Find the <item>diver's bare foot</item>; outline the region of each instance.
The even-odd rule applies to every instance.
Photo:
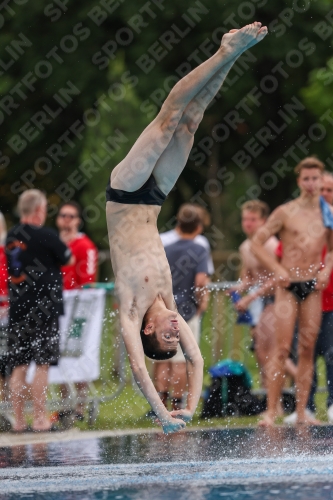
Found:
[[[251,25],[246,26],[240,30],[234,29],[231,30],[223,36],[221,46],[225,47],[230,53],[230,47],[233,47],[237,44],[234,42],[238,42],[238,50],[234,50],[233,55],[236,57],[246,50],[252,47],[259,42],[267,35],[268,31],[267,27],[261,27],[261,23],[256,22]],[[250,35],[247,33],[245,37],[242,30],[250,26],[254,27]],[[232,37],[235,37],[236,33],[240,33],[239,34],[240,40],[236,40]],[[248,43],[244,45],[246,37],[247,36]],[[243,37],[240,37],[241,33]]]
[[[250,48],[261,41],[268,33],[268,30],[266,26],[260,28],[257,35],[255,39],[250,42],[246,48],[246,50]]]
[[[256,22],[242,28],[238,30],[232,30],[224,35],[222,39],[221,47],[225,49],[226,53],[234,57],[241,54],[243,52],[248,48],[251,47],[257,43],[262,40],[267,33],[267,27],[262,28],[260,22]]]
[[[261,418],[258,423],[258,425],[259,427],[270,428],[274,427],[275,423],[275,419],[276,418],[272,417],[267,411],[262,414],[261,413]]]
[[[317,425],[321,425],[322,423],[321,421],[317,419],[306,414],[304,414],[304,416],[300,418],[298,416],[296,423],[296,425],[302,425],[306,426]]]

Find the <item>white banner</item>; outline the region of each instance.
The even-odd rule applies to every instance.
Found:
[[[105,290],[101,289],[84,289],[82,290],[67,290],[63,292],[65,315],[59,318],[60,334],[60,343],[61,357],[57,366],[51,366],[49,370],[49,383],[84,382],[82,381],[90,382],[99,378],[100,372],[100,348],[105,306]],[[35,367],[31,365],[28,372],[27,380],[31,381],[34,375]]]

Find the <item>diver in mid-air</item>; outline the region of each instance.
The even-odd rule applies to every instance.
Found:
[[[194,141],[194,134],[202,120],[205,109],[217,93],[232,66],[242,53],[263,39],[267,33],[267,28],[256,22],[237,30],[232,30],[223,36],[221,45],[215,54],[179,81],[171,91],[157,116],[141,134],[125,158],[113,169],[106,193],[107,200],[106,211],[112,263],[119,306],[121,331],[135,379],[160,422],[165,433],[180,431],[192,417],[198,403],[202,388],[203,362],[199,348],[189,327],[177,311],[172,291],[171,273],[157,227],[157,219],[163,203],[184,168]],[[176,354],[179,342],[186,359],[188,386],[187,408],[169,413],[159,398],[146,368],[144,354],[155,360],[167,359]]]

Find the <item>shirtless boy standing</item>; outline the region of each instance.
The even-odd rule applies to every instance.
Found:
[[[165,433],[178,431],[192,418],[200,396],[202,387],[203,363],[199,349],[186,323],[177,312],[172,292],[171,273],[157,228],[157,218],[163,202],[177,180],[186,163],[193,144],[194,134],[209,103],[215,96],[236,59],[246,50],[262,40],[267,33],[267,29],[257,22],[238,30],[232,30],[223,36],[221,46],[214,55],[178,82],[171,91],[157,116],[139,137],[125,158],[112,172],[106,195],[107,201],[106,211],[110,244],[112,265],[114,270],[116,291],[118,298],[121,330],[135,380],[159,419]],[[185,356],[188,382],[187,408],[169,413],[161,401],[148,374],[145,363],[144,354],[154,359],[168,359],[176,353],[179,342]]]
[[[235,289],[240,293],[250,291],[235,304],[237,310],[243,312],[249,309],[252,316],[252,336],[254,343],[254,349],[261,371],[264,387],[266,387],[266,372],[265,368],[269,354],[273,345],[272,332],[267,331],[265,318],[271,317],[273,312],[273,305],[274,285],[271,279],[270,271],[264,267],[251,251],[251,241],[258,229],[264,225],[269,215],[269,208],[267,204],[259,200],[251,200],[244,203],[241,208],[242,214],[242,229],[248,238],[240,245],[239,250],[242,260],[241,277],[241,282]],[[275,236],[271,236],[265,243],[265,248],[272,258],[276,258],[276,250],[279,243]],[[251,305],[255,302],[259,301],[259,315],[254,310],[252,313]]]
[[[245,241],[240,245],[239,250],[242,261],[241,276],[240,274],[241,283],[235,288],[240,293],[247,291],[256,285],[263,285],[270,277],[270,273],[255,256],[251,250],[251,241],[254,236],[260,227],[264,225],[269,215],[269,208],[267,204],[258,200],[251,200],[244,203],[241,208],[242,216],[241,222],[243,231],[247,237]],[[241,310],[246,310],[253,301],[265,294],[265,290],[258,289],[258,291],[254,291],[241,299],[235,306]],[[265,247],[272,257],[275,257],[278,244],[278,240],[275,236],[271,236],[265,243]]]
[[[276,345],[271,362],[268,392],[268,410],[259,424],[265,426],[271,426],[275,423],[277,402],[280,398],[284,375],[284,365],[291,346],[295,322],[298,317],[299,324],[298,353],[298,368],[296,377],[297,423],[316,424],[317,421],[305,413],[313,372],[313,353],[321,321],[321,292],[327,285],[333,265],[333,232],[329,227],[333,228],[331,212],[326,202],[320,199],[320,193],[324,164],[314,157],[307,157],[295,167],[300,196],[294,200],[278,207],[271,215],[264,226],[257,232],[252,241],[251,249],[264,266],[273,271],[276,285],[275,304],[276,326]],[[284,249],[281,263],[277,262],[264,248],[265,242],[274,234],[279,234]],[[324,269],[321,264],[322,249],[327,244],[328,251]]]

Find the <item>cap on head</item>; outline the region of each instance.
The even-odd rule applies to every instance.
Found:
[[[314,156],[304,158],[295,168],[294,171],[297,176],[299,176],[302,170],[305,169],[318,169],[323,173],[325,169],[325,167],[324,163]]]
[[[144,352],[146,356],[154,360],[166,360],[172,358],[177,353],[177,349],[171,349],[165,350],[161,349],[159,341],[157,338],[156,331],[154,333],[147,335],[144,333],[145,327],[145,320],[144,318],[141,328],[140,333]]]

